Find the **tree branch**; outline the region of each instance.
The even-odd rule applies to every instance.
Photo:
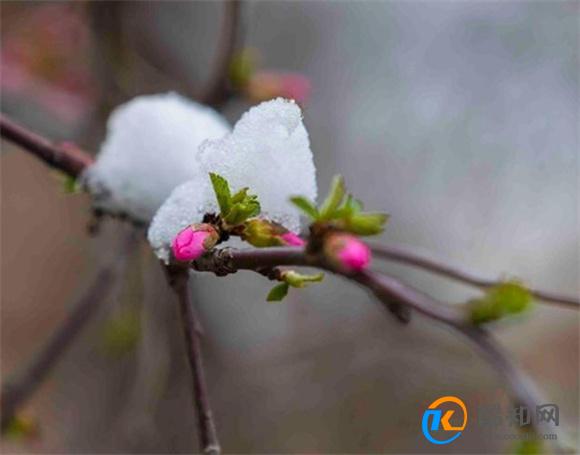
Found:
[[[93,282],[72,308],[71,312],[56,330],[48,341],[40,350],[37,356],[18,378],[13,382],[8,382],[2,387],[1,398],[1,430],[4,431],[21,406],[30,398],[63,355],[68,347],[72,344],[94,314],[99,305],[111,290],[121,269],[125,263],[129,252],[134,249],[137,239],[136,232],[132,231],[122,246],[120,253],[113,262],[106,265],[99,270]]]
[[[61,171],[70,176],[75,178],[79,176],[85,168],[93,163],[93,158],[87,153],[76,147],[59,146],[54,144],[47,139],[15,123],[3,114],[0,114],[0,132],[2,137],[18,145],[28,152],[39,158],[50,166]]]
[[[187,355],[192,375],[192,386],[194,397],[195,409],[197,417],[199,442],[201,451],[205,454],[219,455],[221,450],[210,404],[205,375],[198,327],[200,326],[196,313],[193,309],[188,287],[189,270],[176,266],[170,266],[165,268],[167,278],[170,286],[176,295],[179,303],[180,310]]]
[[[207,271],[222,275],[242,270],[258,270],[264,267],[272,267],[285,265],[302,266],[312,266],[322,268],[356,282],[370,291],[387,307],[394,302],[414,310],[453,329],[467,338],[482,352],[496,373],[507,381],[514,401],[531,409],[545,401],[525,373],[515,366],[514,362],[505,351],[491,336],[486,330],[471,323],[467,313],[462,307],[442,303],[389,276],[371,271],[365,271],[354,274],[346,273],[333,267],[320,258],[308,255],[302,248],[268,248],[252,250],[236,250],[225,248],[210,252],[191,264],[192,268],[199,271]],[[535,430],[540,431],[543,427],[536,425]],[[564,450],[560,445],[557,450]]]
[[[439,260],[422,256],[407,249],[399,246],[377,245],[376,244],[371,246],[372,251],[375,256],[407,265],[416,267],[470,285],[483,289],[498,285],[500,281],[484,278],[458,267],[451,265]],[[535,298],[544,302],[578,310],[580,309],[580,299],[575,297],[562,295],[537,289],[528,289]]]
[[[196,97],[199,102],[216,107],[218,107],[225,102],[228,96],[228,88],[229,68],[232,57],[236,50],[236,42],[238,33],[241,5],[240,0],[228,0],[223,2],[224,12],[219,40],[214,60],[212,69],[205,85]]]

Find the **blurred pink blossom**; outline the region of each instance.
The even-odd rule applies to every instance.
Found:
[[[88,55],[90,51],[90,36],[78,5],[63,3],[61,4],[47,4],[29,8],[19,13],[19,19],[4,34],[0,51],[0,77],[2,90],[9,95],[23,96],[34,100],[65,122],[72,122],[87,114],[95,98],[94,80],[88,66]]]
[[[253,101],[259,102],[268,100],[279,97],[291,99],[302,105],[306,103],[310,96],[311,84],[308,78],[303,75],[296,73],[289,73],[269,71],[257,71],[250,79],[245,90],[249,98]]]

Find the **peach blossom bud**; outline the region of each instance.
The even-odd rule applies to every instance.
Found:
[[[327,258],[335,265],[343,270],[351,272],[357,272],[366,269],[370,263],[371,259],[371,253],[369,247],[355,236],[348,234],[331,234],[325,241],[324,251]]]
[[[244,229],[241,235],[242,240],[247,242],[254,246],[259,247],[286,246],[304,246],[306,242],[296,234],[287,230],[285,227],[278,223],[262,218],[251,218],[244,223]]]
[[[173,241],[172,246],[173,257],[178,261],[185,262],[193,261],[199,257],[205,252],[214,247],[219,239],[219,236],[216,230],[211,224],[193,224],[179,232]]]
[[[303,246],[307,243],[306,242],[296,234],[292,232],[288,232],[286,233],[281,235],[280,238],[286,245],[291,246]]]

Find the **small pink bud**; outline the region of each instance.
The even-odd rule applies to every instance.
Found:
[[[202,255],[206,251],[214,247],[220,237],[213,226],[209,224],[193,224],[179,232],[173,241],[172,246],[173,257],[178,261],[185,262],[193,261]]]
[[[347,271],[356,272],[366,269],[370,263],[371,259],[371,253],[369,247],[355,236],[348,234],[333,234],[326,240],[324,250],[328,259],[340,268]]]
[[[292,232],[288,232],[286,233],[281,235],[280,237],[281,239],[286,245],[291,246],[303,246],[307,243],[306,242],[296,234]]]

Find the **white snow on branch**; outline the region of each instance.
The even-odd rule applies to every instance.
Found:
[[[279,222],[292,231],[300,230],[300,213],[289,201],[290,196],[303,195],[315,201],[317,194],[315,170],[307,132],[303,124],[300,108],[294,102],[282,99],[276,99],[251,108],[236,124],[232,133],[219,139],[205,141],[201,145],[196,160],[202,172],[195,178],[176,189],[162,206],[152,221],[148,234],[150,243],[161,259],[169,259],[169,247],[176,234],[189,224],[201,221],[205,213],[217,211],[217,205],[209,180],[208,172],[215,172],[227,179],[233,192],[245,187],[250,187],[250,193],[258,195],[263,215]]]
[[[205,140],[219,138],[230,132],[230,128],[226,120],[213,109],[187,99],[174,93],[138,97],[119,107],[110,116],[107,127],[107,135],[94,164],[84,173],[82,180],[93,196],[95,206],[114,213],[124,213],[144,222],[149,222],[157,210],[175,187],[186,181],[199,178],[200,169],[195,158],[199,145]]]
[[[315,170],[307,131],[302,122],[301,110],[296,103],[279,98],[259,105],[246,112],[236,124],[232,133],[220,139],[205,142],[201,145],[198,159],[206,179],[209,172],[214,172],[226,178],[234,191],[247,186],[253,194],[258,194],[263,214],[283,224],[289,229],[294,231],[300,229],[299,212],[289,201],[290,196],[303,195],[315,201],[317,194]]]

